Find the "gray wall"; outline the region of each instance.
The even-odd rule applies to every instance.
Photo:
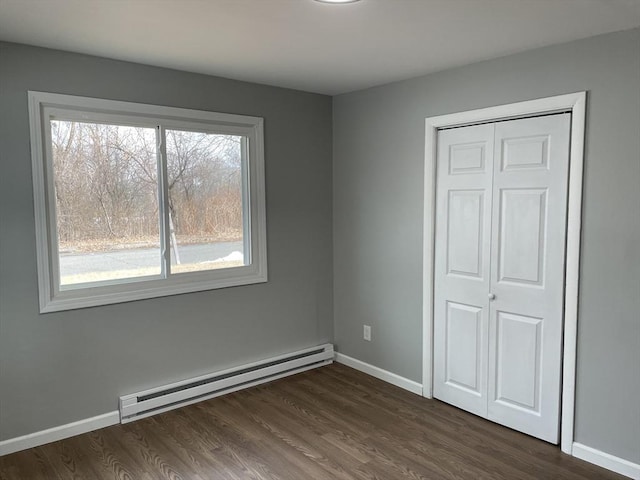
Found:
[[[341,352],[413,380],[421,381],[421,346],[424,117],[585,90],[589,90],[584,187],[582,250],[579,308],[576,441],[635,462],[640,462],[640,207],[640,30],[636,29],[514,55],[334,98],[334,305],[335,343]],[[373,341],[369,343],[362,340],[362,324],[372,324]]]
[[[332,340],[331,97],[323,96],[110,60],[0,42],[0,441],[115,410],[119,395]],[[259,116],[265,119],[269,283],[50,314],[38,314],[35,242],[26,90],[35,90]]]

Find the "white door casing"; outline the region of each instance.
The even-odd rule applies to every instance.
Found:
[[[565,232],[570,114],[522,119],[441,131],[438,138],[435,260],[434,281],[434,396],[497,422],[554,443],[558,442],[561,360]]]

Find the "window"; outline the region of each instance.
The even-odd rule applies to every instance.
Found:
[[[42,313],[262,282],[267,281],[263,141],[263,122],[260,118],[29,91],[40,304]]]

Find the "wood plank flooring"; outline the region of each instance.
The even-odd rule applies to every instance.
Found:
[[[479,418],[438,401],[427,400],[339,364],[325,367],[128,424],[114,426],[0,458],[0,480],[46,479],[191,480],[218,479],[240,480],[403,479],[501,479],[516,480],[564,479],[569,480],[626,478],[561,453],[559,448]]]

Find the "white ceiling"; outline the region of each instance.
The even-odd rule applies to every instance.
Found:
[[[538,47],[640,26],[640,0],[368,0],[342,5],[323,4],[312,0],[0,0],[0,39],[273,85],[334,95]]]

